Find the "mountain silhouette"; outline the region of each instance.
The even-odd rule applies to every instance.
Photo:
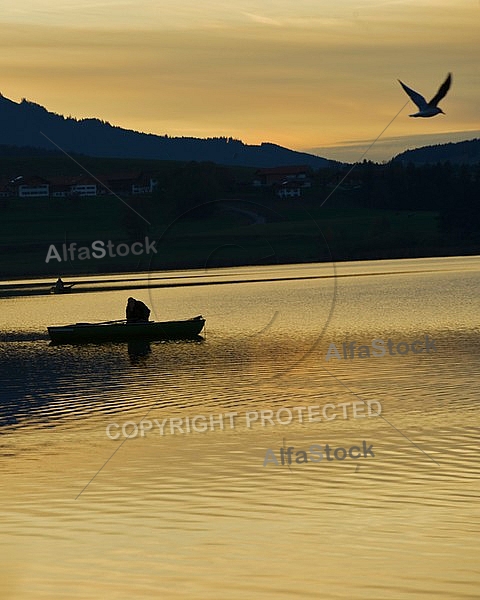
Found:
[[[455,164],[473,164],[480,163],[480,139],[476,138],[471,140],[434,145],[427,146],[409,150],[403,152],[394,157],[393,161],[401,161],[405,163],[424,164],[432,164],[448,162]]]
[[[311,154],[294,151],[266,141],[260,145],[248,145],[237,139],[222,137],[205,139],[190,137],[174,137],[143,133],[114,126],[107,122],[95,118],[77,119],[56,114],[33,102],[23,99],[19,104],[0,94],[0,145],[25,146],[54,150],[58,145],[63,151],[98,157],[151,159],[185,161],[211,161],[219,164],[258,167],[272,167],[284,165],[307,165],[313,168],[320,168],[338,163]]]

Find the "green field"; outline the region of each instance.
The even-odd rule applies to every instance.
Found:
[[[199,268],[230,265],[320,261],[424,255],[441,244],[436,212],[389,211],[354,208],[305,208],[298,200],[295,205],[258,199],[254,202],[224,199],[214,202],[207,213],[171,211],[157,198],[130,199],[128,204],[148,220],[147,224],[115,196],[77,199],[15,199],[0,201],[1,222],[0,275],[5,278],[33,275],[69,276],[85,273],[103,273],[178,268]],[[77,259],[60,262],[54,259],[45,262],[50,245],[54,244],[60,254],[63,243],[89,247],[95,241],[131,244],[146,237],[156,241],[157,254],[134,256]]]

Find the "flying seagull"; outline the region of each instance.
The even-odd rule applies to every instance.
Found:
[[[419,109],[419,112],[409,115],[411,117],[423,117],[425,118],[432,117],[438,114],[445,114],[437,105],[446,95],[450,87],[452,79],[451,73],[449,73],[446,79],[439,89],[434,97],[428,102],[426,101],[424,97],[404,84],[402,81],[398,80],[404,90]]]

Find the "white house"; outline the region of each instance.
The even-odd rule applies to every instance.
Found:
[[[39,197],[49,197],[49,182],[38,176],[25,177],[21,176],[12,181],[12,184],[16,190],[18,197],[22,198]]]

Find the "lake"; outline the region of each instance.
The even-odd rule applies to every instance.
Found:
[[[326,264],[283,265],[80,278],[72,294],[48,295],[48,280],[5,282],[0,286],[0,318],[2,531],[0,557],[2,599],[109,599],[154,598],[211,600],[316,598],[337,599],[474,599],[480,595],[479,417],[480,329],[480,257],[458,257]],[[129,295],[144,301],[152,310],[151,319],[166,320],[204,315],[206,326],[202,340],[50,347],[46,326],[123,318]]]

